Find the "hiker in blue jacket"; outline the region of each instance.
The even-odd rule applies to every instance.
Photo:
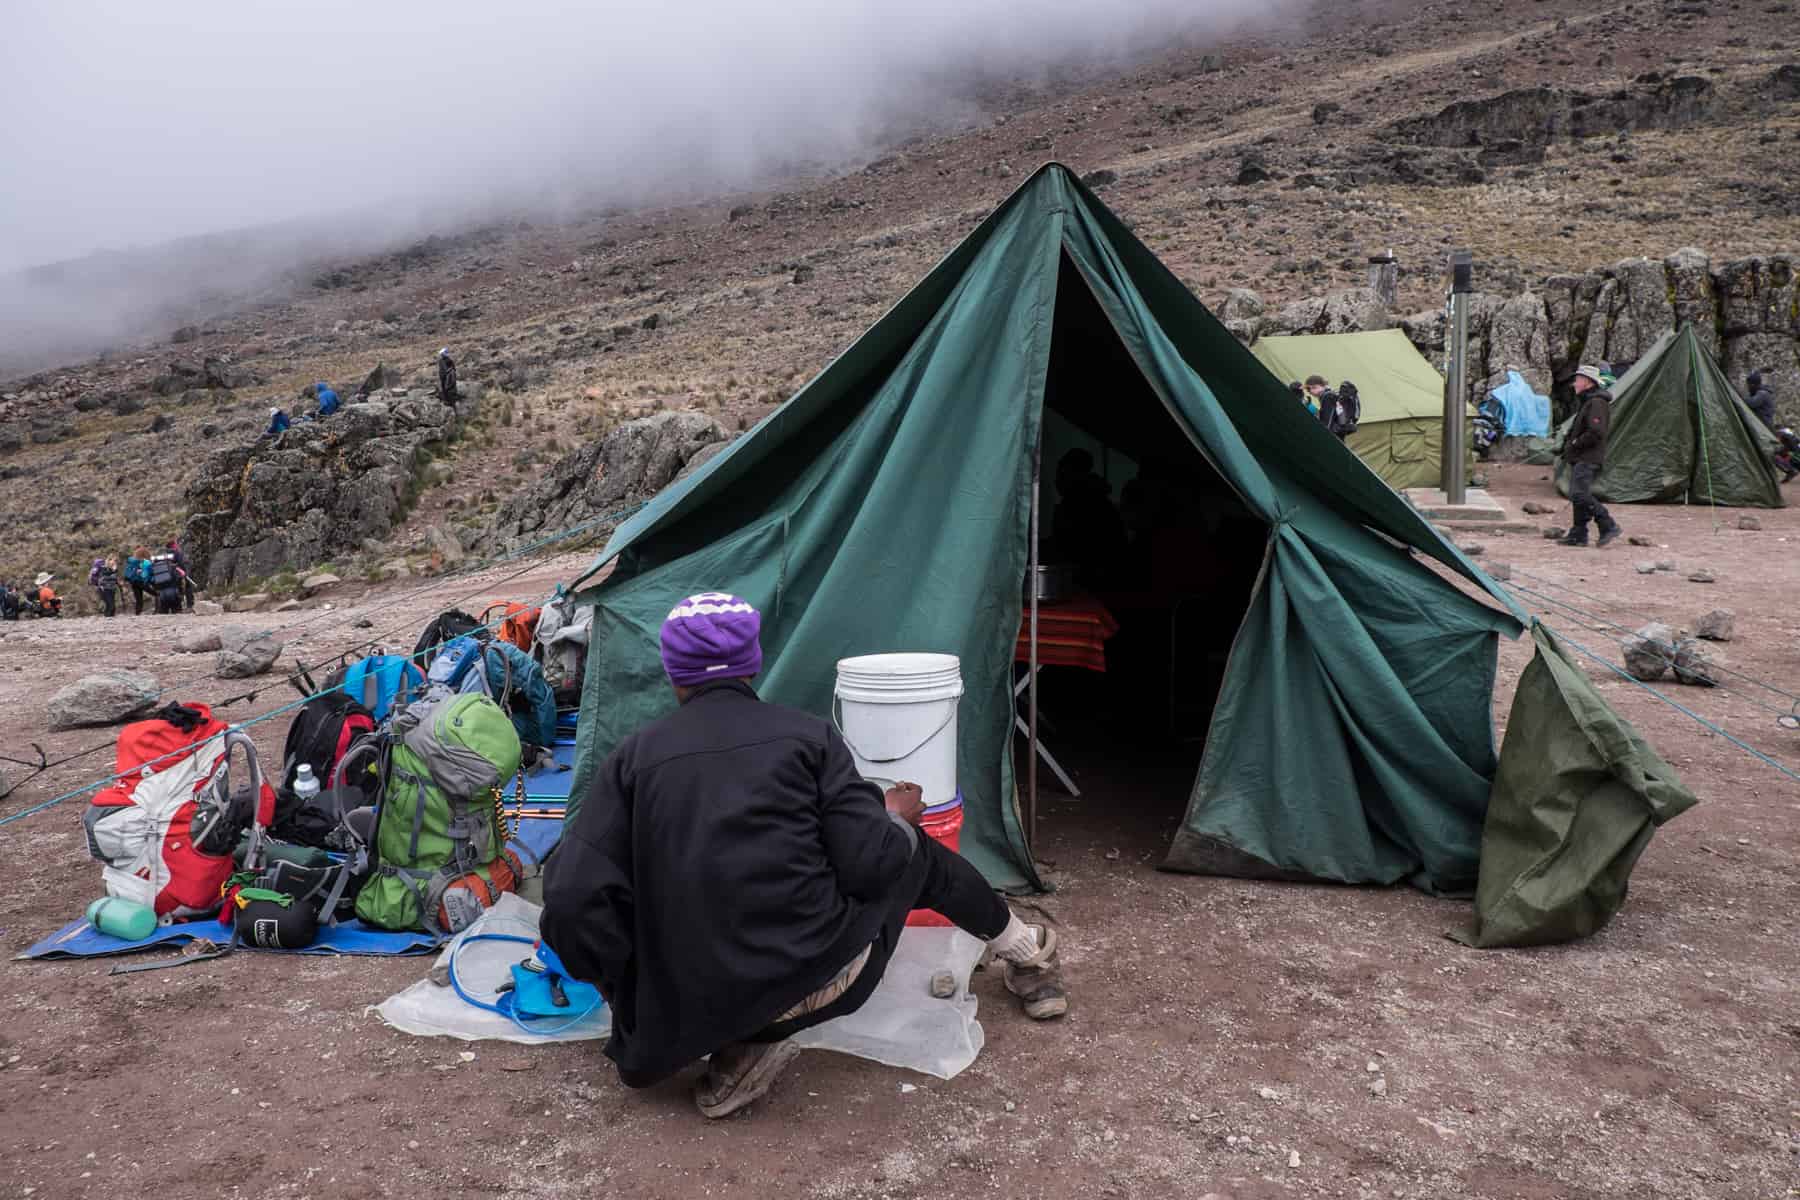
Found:
[[[261,437],[266,438],[273,438],[279,436],[290,428],[291,421],[285,412],[278,407],[270,409],[270,424]]]
[[[316,386],[316,396],[318,403],[317,417],[322,418],[327,417],[333,414],[338,410],[340,403],[337,393],[324,381],[319,381]]]

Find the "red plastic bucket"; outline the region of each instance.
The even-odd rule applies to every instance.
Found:
[[[963,799],[959,790],[954,799],[947,803],[926,809],[919,826],[921,831],[953,852],[960,852],[960,833],[963,822]],[[934,911],[916,908],[909,915],[906,922],[907,926],[951,927],[952,922]]]

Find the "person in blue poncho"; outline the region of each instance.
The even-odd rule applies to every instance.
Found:
[[[338,410],[340,403],[337,393],[324,381],[319,381],[316,386],[316,396],[318,403],[317,417],[322,418],[327,417],[333,414]]]
[[[270,410],[270,424],[262,436],[265,439],[279,436],[290,428],[290,419],[284,411],[277,407]]]

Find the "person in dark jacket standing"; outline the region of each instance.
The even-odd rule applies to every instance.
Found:
[[[1604,464],[1610,425],[1611,393],[1605,389],[1598,369],[1587,364],[1578,368],[1572,385],[1582,405],[1573,422],[1563,452],[1570,469],[1569,493],[1573,511],[1572,524],[1561,545],[1588,546],[1588,521],[1595,520],[1599,531],[1598,546],[1605,547],[1620,536],[1621,530],[1604,505],[1593,497],[1593,485]]]
[[[455,365],[449,354],[447,347],[440,348],[437,357],[439,398],[446,403],[455,403],[459,398],[456,369]]]
[[[1746,379],[1748,395],[1746,402],[1748,406],[1763,424],[1772,431],[1775,429],[1776,413],[1775,397],[1762,371],[1751,371]]]
[[[116,616],[116,605],[119,582],[119,569],[116,557],[109,556],[100,562],[95,569],[95,586],[101,602],[103,615],[109,618]]]
[[[722,592],[683,599],[661,627],[661,655],[680,707],[625,738],[599,770],[546,872],[541,935],[574,977],[595,983],[613,1010],[608,1053],[628,1087],[650,1086],[710,1054],[694,1098],[704,1116],[721,1118],[762,1096],[798,1050],[792,1034],[862,1007],[879,982],[911,908],[930,908],[988,943],[1028,1015],[1043,1020],[1066,1012],[1053,930],[1021,922],[971,865],[915,828],[924,807],[917,785],[899,783],[885,792],[859,776],[847,744],[827,719],[761,701],[748,681],[761,669],[760,617],[751,604]]]
[[[167,544],[167,549],[180,573],[179,585],[181,596],[184,601],[187,611],[192,612],[196,597],[196,587],[191,574],[190,564],[177,539],[171,539]]]

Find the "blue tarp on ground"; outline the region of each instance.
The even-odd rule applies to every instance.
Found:
[[[211,918],[159,927],[149,938],[133,941],[104,934],[90,926],[85,919],[79,918],[29,948],[17,957],[36,960],[54,960],[127,954],[162,946],[179,946],[194,939],[207,938],[222,944],[229,939],[230,931]],[[429,953],[440,945],[440,939],[427,933],[381,931],[354,920],[334,926],[323,926],[315,943],[298,951],[268,951],[309,955],[399,956]]]
[[[224,942],[229,932],[211,918],[163,926],[148,938],[133,942],[98,932],[80,917],[22,952],[20,959],[51,960],[125,954],[162,946],[177,946],[199,937]],[[315,943],[293,953],[320,955],[394,956],[426,953],[440,946],[440,939],[425,933],[383,931],[354,920],[334,926],[323,926]],[[573,713],[553,750],[552,759],[527,772],[524,810],[560,813],[569,796],[575,750]],[[528,862],[541,863],[560,838],[563,822],[559,816],[521,819],[510,846]],[[508,810],[516,806],[516,781],[506,792]]]
[[[1505,436],[1548,436],[1550,419],[1550,401],[1548,397],[1534,392],[1517,370],[1508,370],[1506,382],[1491,390],[1490,395],[1502,405],[1505,411]]]

